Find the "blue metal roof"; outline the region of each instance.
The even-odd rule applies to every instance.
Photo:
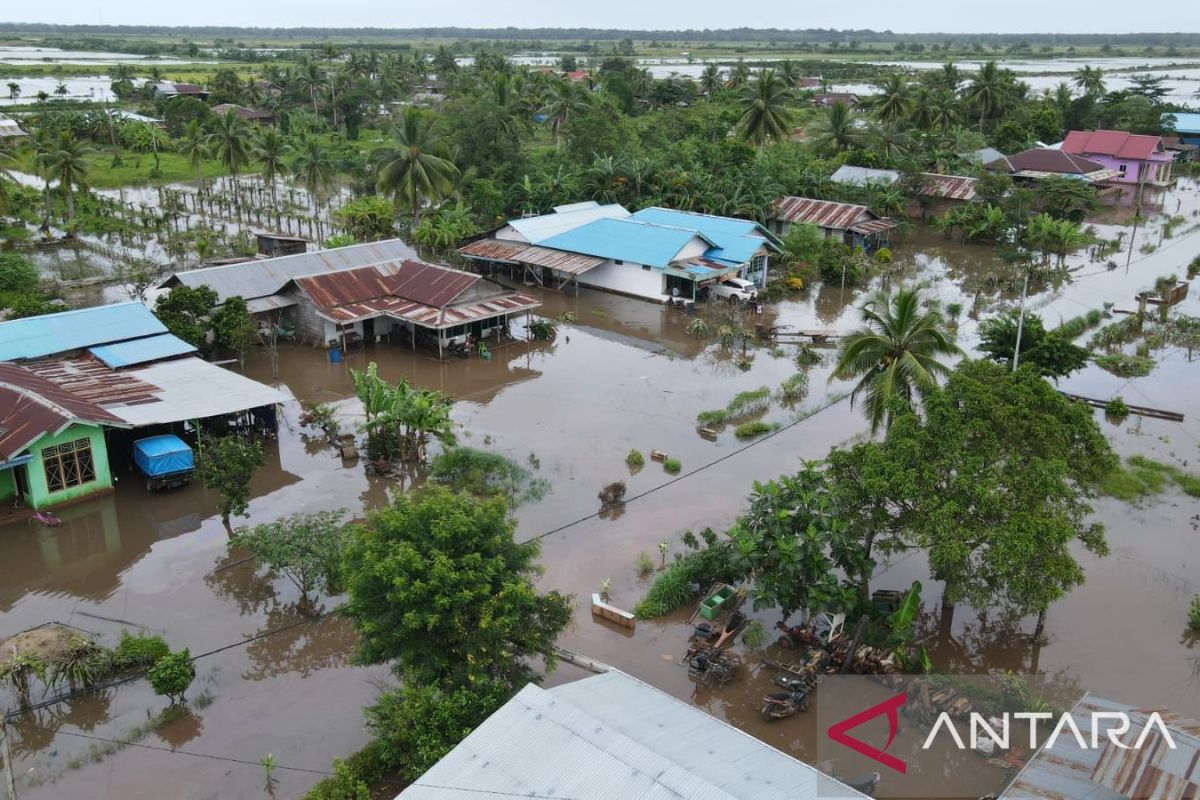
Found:
[[[167,329],[141,302],[133,302],[93,307],[9,321],[0,323],[0,361],[8,361],[38,358],[104,344],[166,333]]]
[[[185,341],[169,333],[89,348],[89,352],[107,366],[114,369],[141,364],[195,352],[196,348]]]
[[[693,238],[698,236],[712,246],[716,243],[698,231],[653,224],[628,218],[624,219],[601,219],[541,241],[538,246],[565,251],[662,268],[670,264]]]
[[[632,219],[639,221],[697,231],[716,245],[705,256],[738,265],[748,262],[762,246],[773,247],[767,231],[754,221],[675,210],[652,206],[634,213]]]
[[[1200,134],[1200,113],[1173,113],[1165,116],[1174,117],[1174,128],[1177,133],[1192,134]]]

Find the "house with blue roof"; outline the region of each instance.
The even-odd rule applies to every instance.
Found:
[[[571,283],[665,303],[670,298],[702,299],[717,282],[737,277],[765,286],[770,253],[778,251],[778,241],[768,230],[753,221],[654,207],[630,213],[621,206],[583,203],[560,207],[550,214],[508,222],[490,238],[474,242],[459,251],[465,256],[479,261],[523,268],[526,278],[558,290]]]
[[[1163,122],[1169,124],[1174,128],[1175,134],[1183,144],[1194,146],[1200,146],[1200,113],[1173,112],[1164,115]]]

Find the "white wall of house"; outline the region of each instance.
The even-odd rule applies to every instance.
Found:
[[[521,242],[528,242],[527,239],[510,225],[505,225],[494,233],[494,238],[501,240]]]
[[[672,260],[677,261],[685,260],[702,256],[709,249],[710,245],[702,239],[698,237],[693,237]]]
[[[578,281],[582,285],[657,300],[663,300],[663,274],[661,269],[625,262],[619,264],[610,260],[581,274]]]

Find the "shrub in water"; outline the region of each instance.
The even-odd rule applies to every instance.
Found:
[[[762,421],[754,421],[741,424],[735,430],[735,435],[738,439],[743,440],[752,439],[770,432],[774,430],[776,426]]]
[[[642,467],[645,463],[643,455],[638,449],[631,449],[627,455],[625,461],[626,465],[632,467]]]
[[[114,652],[114,666],[119,670],[134,670],[148,668],[152,666],[169,653],[169,648],[165,640],[161,636],[134,635],[125,630]]]
[[[664,460],[663,465],[664,471],[672,475],[677,474],[681,471],[682,465],[680,460],[676,458],[668,458]]]
[[[189,649],[184,650],[164,656],[149,671],[147,676],[156,694],[170,698],[172,702],[181,701],[186,691],[195,677],[195,667],[191,661]]]

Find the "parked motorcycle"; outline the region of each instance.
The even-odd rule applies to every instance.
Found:
[[[809,696],[815,680],[797,677],[787,674],[780,674],[775,677],[772,682],[786,691],[768,693],[763,700],[762,716],[766,719],[780,719],[792,716],[799,712],[807,711],[809,704]]]

